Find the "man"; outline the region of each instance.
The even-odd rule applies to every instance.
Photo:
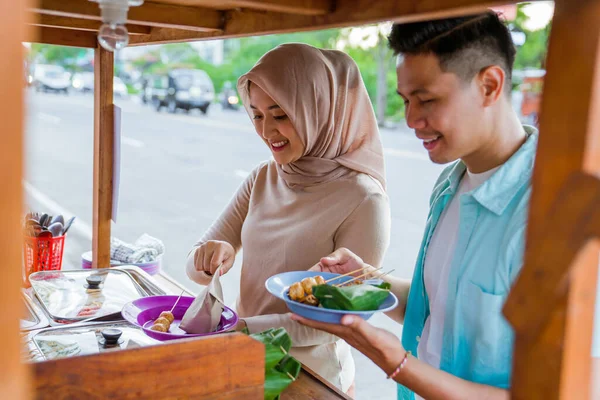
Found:
[[[359,318],[345,316],[341,325],[327,325],[293,316],[301,323],[336,334],[369,357],[397,381],[399,399],[508,399],[514,334],[500,310],[523,263],[524,238],[537,136],[533,128],[522,126],[510,103],[511,77],[515,51],[509,31],[494,12],[474,16],[394,25],[388,42],[397,55],[397,91],[405,102],[407,123],[422,142],[433,162],[442,164],[454,162],[443,171],[434,188],[426,227],[412,282],[387,277],[401,305],[388,316],[404,324],[401,344],[391,333],[373,327]],[[346,249],[338,249],[313,269],[336,272],[348,272],[363,266],[363,261]]]

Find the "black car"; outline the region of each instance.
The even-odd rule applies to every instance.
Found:
[[[175,113],[177,109],[182,109],[188,111],[195,108],[199,109],[202,113],[206,114],[211,103],[215,99],[214,86],[212,81],[206,72],[202,70],[184,69],[173,69],[165,75],[153,75],[150,79],[144,92],[144,96],[155,108],[158,112],[163,107],[167,108],[168,112]]]

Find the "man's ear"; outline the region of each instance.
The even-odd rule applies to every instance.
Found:
[[[506,79],[506,73],[502,68],[496,65],[492,65],[481,70],[477,76],[477,81],[483,101],[483,106],[486,107],[493,105],[498,100],[502,94]]]

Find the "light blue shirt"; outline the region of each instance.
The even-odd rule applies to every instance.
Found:
[[[449,275],[440,369],[461,378],[474,382],[508,389],[510,382],[514,333],[501,312],[513,282],[522,267],[528,207],[531,190],[531,182],[538,136],[534,128],[525,126],[529,136],[519,150],[479,187],[461,196],[458,237]],[[430,313],[429,302],[424,283],[424,262],[430,240],[442,213],[456,192],[467,167],[461,160],[443,170],[431,195],[430,208],[423,240],[415,268],[407,304],[402,339],[403,346],[415,356],[425,322]],[[414,393],[398,384],[398,399],[414,399]]]

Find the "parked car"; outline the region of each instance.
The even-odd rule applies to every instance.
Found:
[[[171,113],[175,113],[177,109],[182,109],[186,111],[196,108],[200,110],[203,114],[207,113],[211,103],[215,98],[213,82],[205,71],[201,70],[183,69],[173,69],[165,75],[157,75],[152,78],[147,87],[146,91],[146,95],[157,111],[164,107]]]
[[[94,88],[94,72],[80,72],[73,75],[72,84],[74,90],[85,93],[89,92],[93,92]]]
[[[237,110],[239,107],[239,97],[231,82],[228,81],[224,83],[223,88],[219,96],[219,102],[224,110]]]
[[[113,92],[115,96],[122,98],[127,98],[128,96],[128,91],[127,87],[124,82],[120,78],[115,76],[113,80]]]
[[[94,90],[94,72],[82,72],[80,73],[75,73],[72,80],[72,85],[74,90],[84,93],[93,92]],[[128,95],[128,90],[125,84],[120,78],[115,76],[113,79],[113,91],[115,96],[122,98],[126,98]]]
[[[34,68],[32,79],[32,83],[35,87],[37,91],[51,92],[63,92],[67,95],[71,86],[70,73],[66,71],[62,66],[56,65],[37,64]]]

